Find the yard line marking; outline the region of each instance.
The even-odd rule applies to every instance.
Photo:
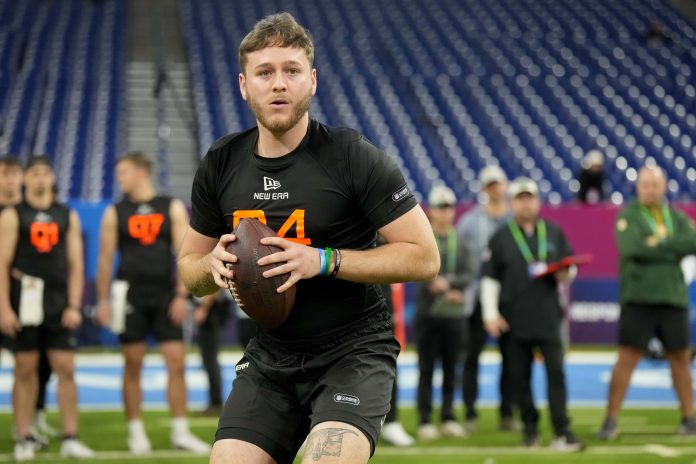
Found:
[[[655,444],[646,444],[644,447],[645,451],[650,453],[655,454],[661,457],[678,457],[682,455],[680,452],[673,448],[670,448],[663,445]]]

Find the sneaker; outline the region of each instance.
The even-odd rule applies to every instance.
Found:
[[[14,460],[17,462],[21,462],[33,460],[35,457],[35,445],[33,437],[27,437],[17,441],[15,443],[13,454]]]
[[[404,429],[400,422],[388,422],[383,427],[381,437],[388,444],[399,447],[409,447],[415,445],[415,440]]]
[[[598,432],[597,437],[599,440],[608,441],[614,440],[618,434],[618,429],[617,422],[615,418],[607,417],[604,422],[600,431]]]
[[[83,459],[88,458],[93,458],[96,456],[94,451],[89,448],[83,443],[79,440],[75,438],[69,438],[63,440],[60,451],[62,457]]]
[[[149,454],[152,450],[150,442],[146,434],[144,433],[130,433],[128,440],[128,448],[131,453],[135,455],[144,455]]]
[[[499,431],[512,431],[516,432],[522,430],[522,424],[513,417],[501,417],[499,425]]]
[[[465,424],[465,428],[468,434],[471,434],[477,431],[478,423],[477,418],[475,417],[471,417],[466,419]]]
[[[417,436],[419,440],[426,441],[432,441],[440,438],[440,433],[434,425],[430,423],[426,423],[420,425],[417,432]]]
[[[679,435],[696,435],[696,420],[693,416],[688,418],[683,418],[681,423],[679,427]]]
[[[534,431],[525,431],[523,434],[522,446],[529,448],[534,448],[539,446],[539,437],[538,433],[535,429]]]
[[[568,430],[565,434],[555,437],[550,446],[553,450],[564,452],[575,452],[583,450],[585,448],[585,444],[578,440],[576,436]]]
[[[464,427],[457,422],[453,420],[445,421],[441,424],[441,433],[443,437],[464,438],[468,436],[468,435]]]
[[[59,436],[59,432],[55,428],[48,424],[46,417],[46,411],[40,410],[36,412],[33,423],[33,427],[35,431],[44,436],[48,438],[55,438]]]
[[[196,453],[210,453],[212,448],[209,444],[203,441],[189,432],[185,433],[171,434],[171,443],[174,448],[189,451]]]

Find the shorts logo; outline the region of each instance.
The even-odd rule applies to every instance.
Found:
[[[280,182],[268,177],[263,177],[264,183],[264,191],[273,190],[280,188],[281,186]]]
[[[242,364],[238,364],[235,368],[236,372],[238,372],[245,369],[249,367],[249,362],[246,362]]]
[[[408,186],[404,186],[404,187],[397,191],[392,194],[392,198],[394,202],[399,202],[410,194],[410,191]]]
[[[344,403],[356,406],[360,404],[360,399],[356,396],[339,393],[338,393],[334,395],[334,401],[338,403]]]

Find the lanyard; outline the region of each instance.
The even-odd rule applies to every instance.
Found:
[[[457,250],[457,240],[456,233],[454,229],[450,229],[447,233],[447,271],[450,275],[456,272]],[[440,237],[436,235],[438,246],[441,250],[440,241]]]
[[[525,260],[530,264],[534,262],[534,257],[517,223],[513,220],[508,223],[510,230],[517,245]],[[546,223],[542,220],[538,220],[536,225],[537,231],[539,262],[546,262],[548,253],[547,234]]]
[[[668,237],[673,235],[673,223],[669,209],[666,205],[662,205],[661,210],[662,217],[666,228]],[[645,206],[641,206],[641,212],[643,216],[647,222],[653,233],[653,234],[657,235],[657,224],[654,218],[649,211]]]

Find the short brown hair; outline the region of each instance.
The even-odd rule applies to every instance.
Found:
[[[0,158],[0,166],[4,166],[9,168],[11,167],[15,167],[20,169],[21,170],[22,169],[22,165],[18,158],[14,156],[5,156],[7,157]]]
[[[116,165],[122,162],[126,161],[130,162],[136,166],[144,169],[149,173],[151,173],[153,164],[151,159],[146,153],[142,152],[131,152],[127,153],[117,160]]]
[[[305,51],[311,67],[314,61],[314,47],[312,38],[310,32],[299,24],[291,14],[284,12],[267,16],[257,22],[252,30],[245,36],[240,45],[239,50],[239,61],[242,73],[244,73],[247,60],[247,54],[271,46],[301,48]]]
[[[25,170],[28,170],[33,167],[39,165],[48,166],[53,171],[53,167],[49,158],[45,155],[34,155],[26,162]]]

